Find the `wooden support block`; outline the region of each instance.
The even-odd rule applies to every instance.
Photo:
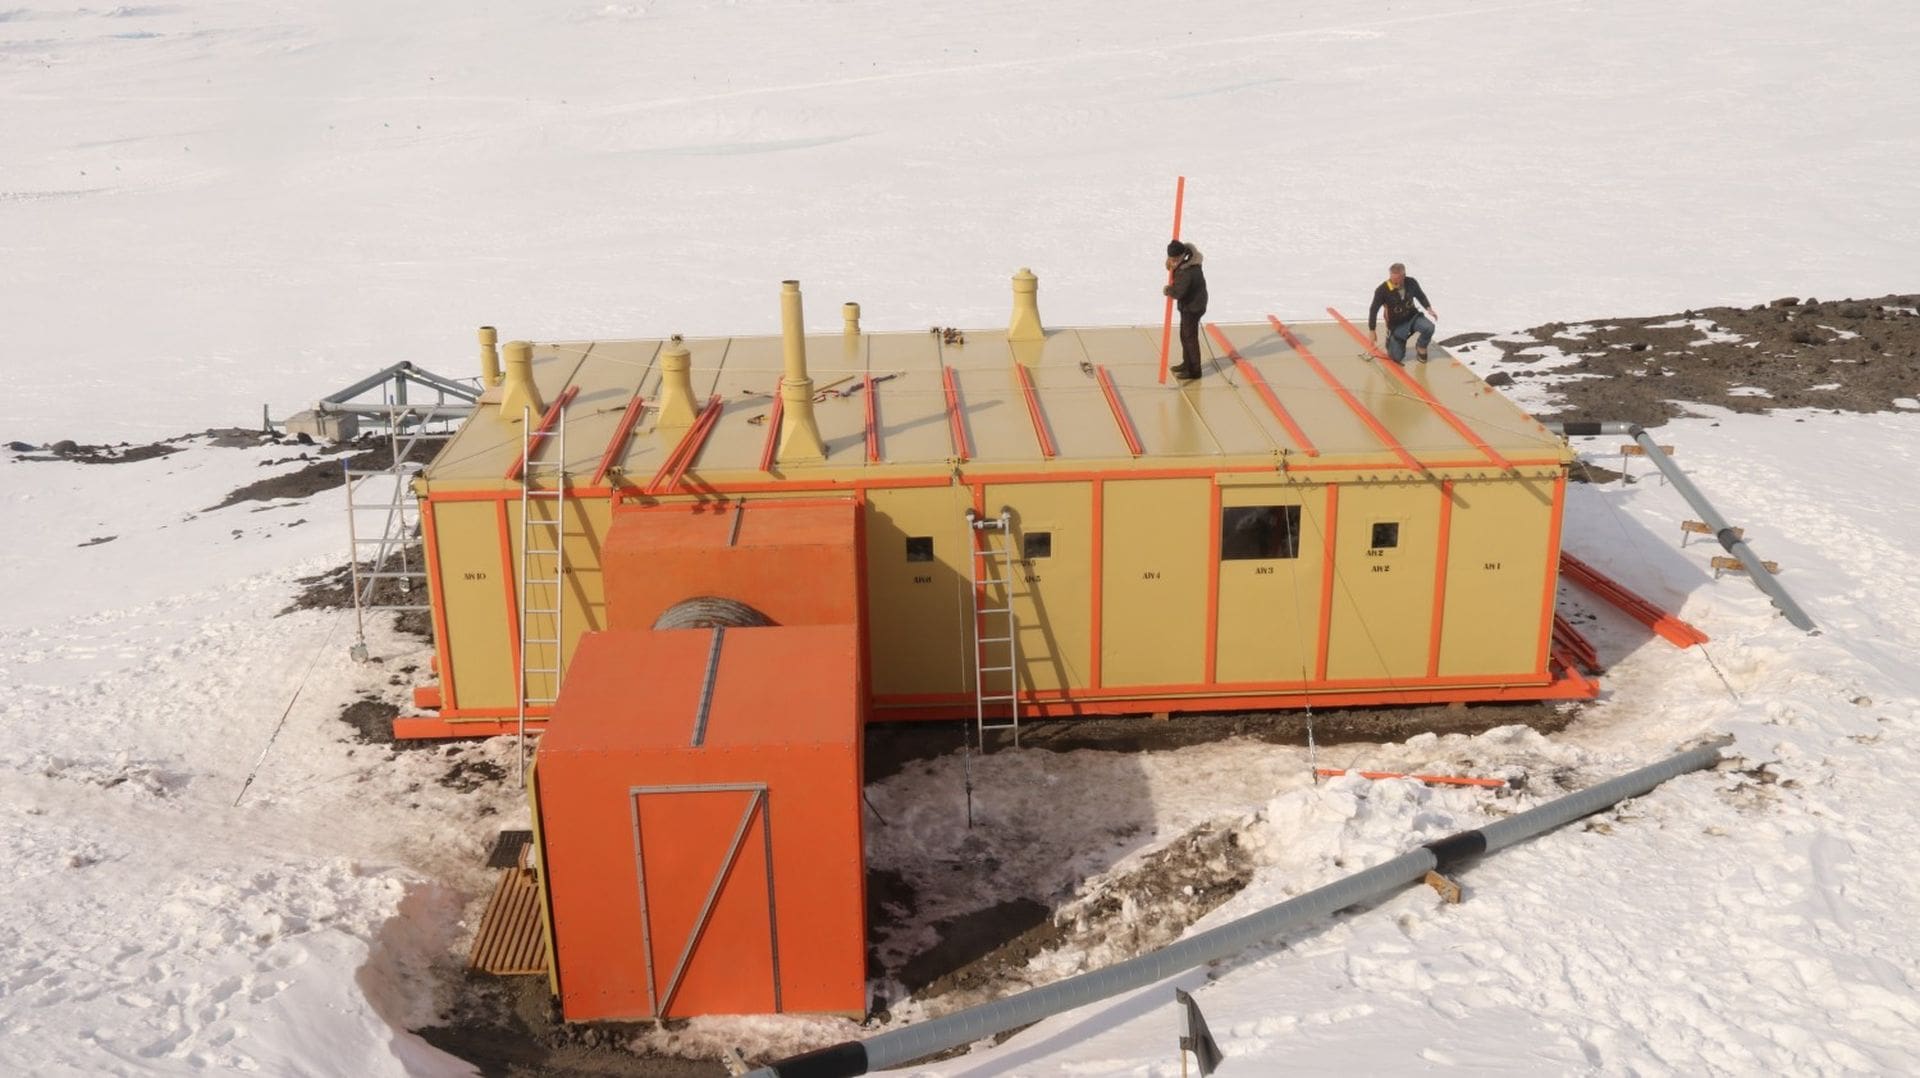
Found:
[[[1170,712],[1166,711],[1156,711],[1151,713],[1151,720],[1158,722],[1165,722],[1170,720]]]
[[[1429,871],[1424,878],[1424,882],[1438,893],[1444,902],[1451,904],[1459,904],[1462,899],[1462,888],[1458,883],[1434,871]]]
[[[1714,530],[1703,521],[1689,520],[1684,520],[1679,524],[1683,534],[1682,547],[1686,546],[1692,535],[1716,536]],[[1730,529],[1735,539],[1744,539],[1744,528],[1735,527]]]
[[[1727,556],[1714,556],[1711,560],[1711,565],[1714,570],[1714,574],[1717,579],[1722,571],[1746,571],[1747,568],[1740,559]],[[1771,574],[1777,574],[1779,570],[1778,563],[1771,561],[1762,561],[1761,565],[1765,571]]]
[[[1646,456],[1646,449],[1638,443],[1629,443],[1621,446],[1621,456]],[[1659,445],[1659,450],[1666,456],[1674,456],[1674,447],[1670,445]]]

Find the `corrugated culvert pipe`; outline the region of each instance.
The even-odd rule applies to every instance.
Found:
[[[714,596],[699,596],[678,602],[660,615],[651,627],[656,630],[732,628],[771,626],[773,622],[765,615],[750,605],[730,598]]]
[[[1258,912],[1117,964],[924,1022],[786,1059],[752,1071],[747,1078],[845,1078],[900,1065],[1154,983],[1177,973],[1234,955],[1289,930],[1357,904],[1375,901],[1424,878],[1429,871],[1445,872],[1469,860],[1528,839],[1647,792],[1671,778],[1716,764],[1724,738],[1478,829],[1458,833]]]

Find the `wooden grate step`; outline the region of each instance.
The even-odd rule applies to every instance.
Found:
[[[547,972],[548,961],[539,905],[539,889],[535,875],[531,870],[515,867],[502,870],[499,881],[486,907],[469,961],[470,968],[498,975],[539,974]]]

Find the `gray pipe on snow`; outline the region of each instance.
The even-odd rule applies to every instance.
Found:
[[[1670,778],[1716,764],[1725,741],[1716,741],[1481,828],[1457,833],[1271,907],[1115,965],[859,1041],[846,1042],[766,1065],[749,1073],[748,1078],[848,1078],[899,1065],[1031,1023],[1106,998],[1143,987],[1197,966],[1232,956],[1294,928],[1355,905],[1376,900],[1423,879],[1429,871],[1444,872],[1481,855],[1499,850],[1650,791]]]
[[[1722,547],[1739,560],[1752,580],[1772,601],[1792,625],[1808,633],[1818,633],[1817,627],[1766,568],[1762,560],[1733,530],[1698,489],[1639,424],[1610,421],[1546,424],[1548,429],[1567,436],[1630,435],[1707,524]]]

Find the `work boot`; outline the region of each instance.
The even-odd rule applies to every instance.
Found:
[[[1174,375],[1177,380],[1182,381],[1190,381],[1200,379],[1201,373],[1198,369],[1182,365],[1174,369]]]
[[[1416,353],[1418,362],[1423,363],[1428,362],[1428,348],[1425,346],[1416,346]]]

